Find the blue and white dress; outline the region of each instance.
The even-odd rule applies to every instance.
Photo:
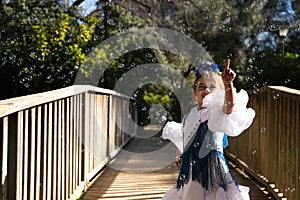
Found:
[[[235,94],[235,105],[232,114],[225,114],[222,109],[224,104],[224,90],[220,90],[206,96],[203,101],[203,105],[204,109],[199,110],[195,106],[191,111],[184,119],[182,123],[168,122],[163,130],[162,138],[171,140],[182,154],[183,158],[178,178],[174,186],[166,192],[163,200],[241,200],[250,199],[248,193],[250,188],[243,186],[238,186],[231,176],[223,154],[223,149],[228,145],[227,136],[237,136],[250,126],[255,116],[255,111],[250,108],[246,108],[248,101],[248,94],[243,90]]]

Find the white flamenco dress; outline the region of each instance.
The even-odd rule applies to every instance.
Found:
[[[224,102],[224,90],[220,90],[206,96],[203,101],[203,106],[206,109],[198,110],[196,106],[184,119],[182,123],[168,122],[163,130],[162,138],[168,139],[174,143],[180,152],[183,152],[183,158],[178,178],[174,186],[168,190],[162,200],[249,200],[249,188],[244,186],[239,186],[232,178],[227,165],[223,154],[223,150],[227,145],[227,135],[232,137],[237,136],[250,126],[254,118],[255,114],[254,110],[246,107],[248,100],[248,94],[243,90],[235,94],[235,105],[232,114],[225,114],[222,109]]]

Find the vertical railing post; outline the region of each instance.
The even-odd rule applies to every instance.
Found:
[[[31,123],[30,125],[31,129],[31,134],[30,142],[31,140],[30,151],[30,188],[30,192],[29,199],[32,200],[34,199],[35,191],[35,165],[36,161],[35,159],[36,137],[36,122],[35,117],[36,109],[34,108],[32,108],[30,113]]]
[[[53,180],[52,165],[53,161],[52,150],[54,148],[53,145],[53,103],[49,103],[48,107],[48,111],[45,116],[47,116],[48,120],[47,128],[48,142],[47,146],[48,148],[48,156],[47,154],[48,160],[46,161],[48,166],[47,171],[47,190],[44,192],[47,192],[47,200],[52,199],[52,196],[51,187],[54,183],[53,184]]]
[[[65,164],[65,197],[67,200],[70,196],[69,191],[70,193],[70,180],[71,162],[70,163],[71,155],[70,149],[71,145],[71,122],[71,102],[72,98],[70,97],[66,99],[65,104],[65,126],[65,135],[66,145],[65,150],[66,152],[65,161],[66,159]]]
[[[20,112],[18,112],[18,126],[17,124],[18,130],[18,137],[17,142],[18,146],[17,147],[17,160],[18,158],[17,165],[17,178],[16,182],[17,186],[17,191],[16,198],[18,199],[22,199],[23,195],[23,157],[24,139],[24,112],[22,111]]]
[[[57,133],[58,137],[57,142],[57,153],[58,157],[57,168],[57,198],[58,200],[62,199],[62,178],[62,164],[64,151],[62,151],[62,143],[64,142],[63,139],[62,135],[64,134],[62,130],[62,100],[58,100],[58,104],[57,121]]]
[[[108,96],[107,97],[107,106],[108,104],[107,109],[107,137],[106,135],[107,139],[106,154],[106,156],[109,156],[110,154],[110,130],[111,118],[110,114],[111,110],[112,99],[110,95]]]
[[[82,173],[81,181],[82,181],[86,182],[83,184],[87,184],[86,175],[88,174],[89,168],[89,150],[90,142],[89,138],[90,134],[90,120],[89,116],[90,110],[90,94],[88,91],[83,94],[83,98],[82,111],[83,111],[82,118],[82,136],[81,140],[82,146],[82,171],[81,169]]]
[[[54,103],[54,108],[53,129],[53,183],[52,192],[53,196],[52,197],[53,200],[56,200],[58,195],[57,192],[57,185],[58,171],[57,167],[58,163],[58,126],[58,103],[56,100]]]
[[[62,158],[61,169],[62,167],[61,174],[61,191],[62,189],[61,195],[61,199],[64,200],[65,200],[66,195],[66,167],[67,153],[68,155],[67,148],[67,133],[65,125],[66,125],[66,115],[65,102],[69,99],[63,99],[65,100],[60,100],[62,101],[61,110],[61,122],[62,120],[61,127],[61,134],[62,142],[61,146],[62,150]]]
[[[36,198],[34,199],[39,200],[40,198],[40,190],[42,185],[41,182],[41,165],[42,161],[41,157],[42,145],[42,140],[41,142],[42,136],[42,110],[41,106],[38,106],[37,109],[37,118],[36,123],[37,121],[36,132],[37,140],[36,153],[36,174],[36,183],[35,194]]]
[[[8,125],[8,132],[7,130],[8,136],[8,140],[7,157],[8,155],[7,164],[7,188],[6,194],[7,200],[15,200],[16,198],[16,182],[17,162],[17,119],[18,121],[17,113],[14,113],[8,117],[8,121],[4,122],[9,124]]]
[[[85,103],[84,99],[85,95],[84,94],[80,94],[82,95],[79,95],[79,112],[79,128],[78,126],[79,133],[77,136],[77,144],[78,162],[78,171],[75,173],[78,173],[77,182],[76,181],[76,186],[79,186],[82,180],[84,180],[84,166],[83,168],[84,162],[84,147],[82,141],[83,137],[84,139],[85,134],[83,130],[84,126],[84,120],[85,122],[84,115],[84,109]]]
[[[3,177],[3,174],[7,175],[5,174],[7,173],[3,173],[3,166],[4,160],[3,155],[4,157],[3,152],[4,154],[3,148],[5,140],[4,137],[4,133],[3,118],[0,118],[0,139],[1,137],[0,144],[0,170],[1,168],[0,177],[1,184],[0,187],[0,199],[2,200],[3,198],[3,193],[5,181],[5,177]]]
[[[8,182],[7,183],[8,177],[8,161],[7,163],[8,157],[8,117],[4,117],[6,118],[1,119],[2,131],[2,151],[1,155],[2,159],[1,168],[1,198],[4,200],[8,199],[7,198]]]
[[[49,150],[48,147],[47,143],[48,139],[48,122],[49,118],[48,113],[48,106],[46,103],[43,107],[43,112],[42,118],[43,116],[43,122],[40,123],[43,123],[43,131],[42,129],[43,135],[43,156],[43,175],[42,192],[42,199],[45,200],[46,200],[48,180],[47,177],[47,171],[48,161],[47,157],[48,151]]]

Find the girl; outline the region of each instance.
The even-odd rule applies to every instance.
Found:
[[[194,83],[194,95],[197,101],[198,105],[191,110],[189,114],[185,116],[182,123],[168,122],[164,128],[162,138],[171,140],[178,148],[177,152],[176,163],[180,168],[178,178],[175,185],[164,195],[163,200],[243,200],[250,199],[248,194],[249,188],[237,185],[231,176],[223,154],[223,149],[228,145],[227,140],[227,136],[237,136],[251,125],[255,114],[254,110],[246,107],[248,100],[248,94],[243,90],[237,93],[232,83],[236,75],[229,67],[231,61],[227,59],[225,67],[221,77],[219,73],[218,65],[211,62],[202,63],[196,71],[196,79]]]

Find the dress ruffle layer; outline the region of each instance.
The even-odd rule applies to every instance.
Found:
[[[203,101],[203,107],[205,107],[201,116],[201,121],[205,121],[208,120],[208,126],[211,131],[216,132],[223,132],[232,137],[240,135],[241,133],[251,125],[255,116],[255,111],[251,108],[246,107],[249,99],[248,95],[246,91],[242,90],[238,93],[234,92],[234,103],[233,112],[230,114],[225,114],[223,111],[223,106],[226,105],[225,99],[224,90],[219,90],[206,96]]]
[[[195,181],[189,181],[187,185],[185,185],[185,187],[178,190],[175,185],[170,189],[168,190],[162,200],[250,200],[250,198],[248,194],[249,192],[249,188],[244,186],[239,185],[238,188],[234,182],[230,183],[227,187],[228,187],[227,191],[226,191],[221,187],[213,191],[209,191],[202,187],[202,185]],[[230,176],[230,174],[227,175]]]
[[[183,124],[172,121],[167,123],[163,130],[162,137],[163,139],[167,139],[171,141],[180,151],[182,154],[183,150],[183,130],[182,125]]]

